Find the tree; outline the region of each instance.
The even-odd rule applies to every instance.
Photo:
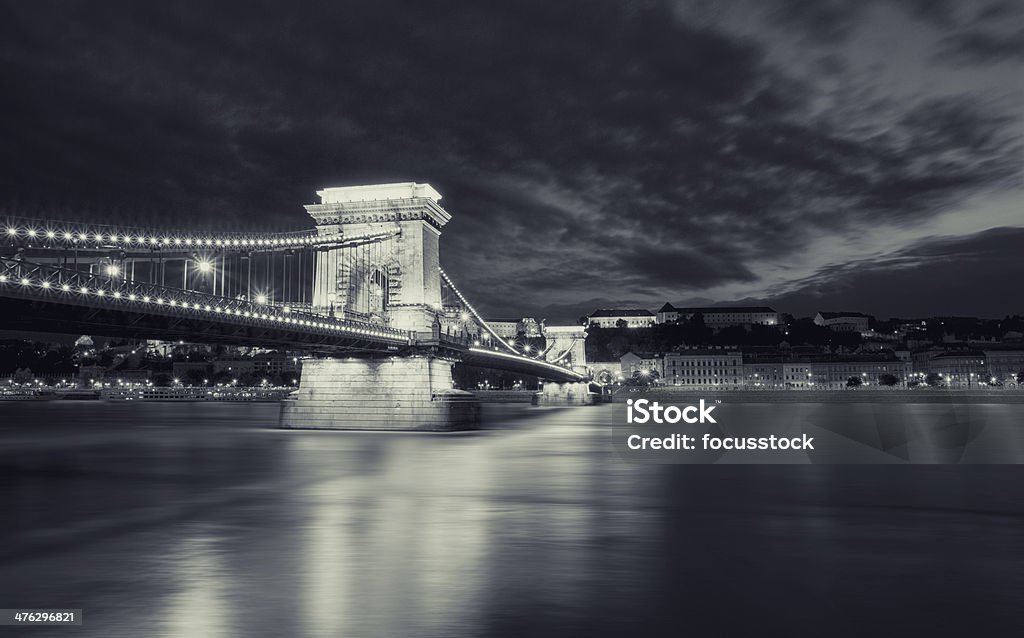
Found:
[[[638,369],[633,372],[630,381],[630,385],[644,386],[655,385],[660,376],[657,370]]]
[[[244,372],[238,378],[238,385],[248,387],[254,387],[261,384],[263,377],[260,376],[253,372]]]
[[[195,386],[204,386],[207,379],[207,375],[203,370],[191,369],[186,371],[185,375],[185,380],[188,385]]]
[[[172,379],[170,375],[165,373],[159,373],[154,375],[152,381],[153,385],[159,387],[169,387],[172,383]]]
[[[899,379],[894,375],[887,373],[883,373],[878,377],[878,381],[879,385],[892,387],[899,383]]]
[[[616,321],[616,327],[621,329],[623,328],[627,328],[628,326],[628,322],[624,319],[620,319]]]
[[[852,376],[847,379],[846,386],[849,387],[857,387],[861,386],[863,382],[860,376]]]
[[[925,381],[928,386],[933,387],[939,387],[943,385],[943,380],[941,375],[936,373],[931,373],[926,376]]]
[[[278,387],[292,387],[298,379],[298,373],[292,372],[283,372],[273,376],[270,380],[271,384]],[[472,386],[465,386],[468,387],[476,387],[475,384]]]
[[[230,385],[233,379],[235,379],[231,372],[225,370],[221,370],[212,376],[212,383],[215,385]]]

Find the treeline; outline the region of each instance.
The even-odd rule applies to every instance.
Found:
[[[52,349],[49,343],[21,340],[0,341],[0,375],[11,375],[20,370],[28,369],[35,373],[48,374],[71,374],[75,372],[75,350],[73,346],[63,345]]]

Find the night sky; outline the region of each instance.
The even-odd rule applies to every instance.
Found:
[[[453,218],[442,239],[442,262],[472,302],[490,316],[529,316],[569,322],[599,307],[724,302],[769,303],[781,311],[805,316],[820,310],[859,310],[886,316],[961,315],[998,316],[1024,312],[1024,199],[1022,195],[1024,83],[1024,2],[863,1],[639,2],[346,2],[214,3],[2,2],[0,12],[0,213],[54,218],[232,229],[293,229],[310,225],[302,207],[323,187],[412,180],[432,183]]]

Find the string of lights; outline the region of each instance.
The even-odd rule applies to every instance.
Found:
[[[219,297],[214,295],[123,280],[112,276],[85,273],[29,262],[0,258],[0,286],[17,286],[24,295],[45,296],[54,301],[73,301],[68,297],[76,297],[109,304],[133,304],[145,307],[177,309],[199,313],[213,320],[251,320],[328,333],[345,333],[407,344],[410,340],[410,333],[385,327],[363,325],[323,315],[294,310],[291,306],[268,304],[265,295],[252,301]]]
[[[272,250],[302,247],[327,247],[342,246],[357,242],[381,240],[399,233],[397,229],[384,232],[350,236],[338,235],[320,235],[314,230],[279,233],[238,233],[202,234],[179,231],[133,228],[120,228],[109,226],[77,226],[55,222],[40,222],[24,221],[20,223],[10,222],[3,226],[3,239],[12,244],[43,248],[64,247],[175,249],[204,248]]]

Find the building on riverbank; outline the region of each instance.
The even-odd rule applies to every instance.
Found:
[[[657,324],[674,323],[689,320],[696,315],[700,314],[705,325],[715,330],[732,326],[742,326],[747,327],[755,325],[774,326],[780,325],[780,315],[774,308],[762,306],[710,307],[676,307],[669,303],[665,303],[658,311],[656,318]]]
[[[615,328],[622,325],[628,328],[647,328],[656,324],[656,315],[645,309],[600,309],[593,312],[587,319],[588,325],[594,324],[601,328]]]
[[[688,348],[665,354],[663,361],[663,381],[665,385],[705,388],[737,389],[745,385],[745,377],[742,353],[737,349],[707,348]]]

